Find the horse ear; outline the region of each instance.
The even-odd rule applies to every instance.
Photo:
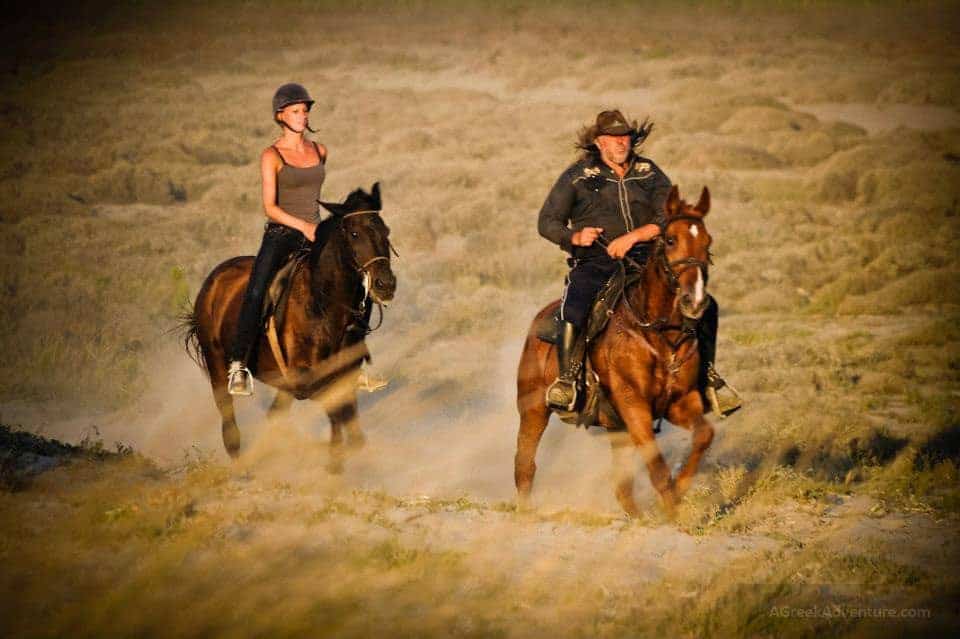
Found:
[[[678,214],[680,206],[680,202],[678,186],[673,184],[667,198],[665,205],[665,211],[668,218]]]
[[[332,215],[338,217],[344,215],[343,205],[335,203],[331,203],[320,201],[319,200],[319,204],[329,211]]]
[[[376,182],[373,186],[371,192],[371,196],[374,201],[375,208],[379,211],[382,207],[380,191],[380,183]]]
[[[710,207],[710,194],[708,188],[704,186],[701,193],[699,200],[697,204],[694,208],[702,214],[700,215],[706,216],[709,211]]]

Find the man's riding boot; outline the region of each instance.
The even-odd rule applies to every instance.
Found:
[[[718,323],[718,308],[715,300],[711,297],[708,307],[697,326],[697,335],[700,364],[699,376],[701,392],[707,408],[722,418],[731,414],[743,406],[738,392],[717,373],[714,367],[716,352],[716,339]]]
[[[706,384],[703,391],[706,396],[712,410],[723,418],[742,408],[742,401],[738,392],[717,373],[711,361],[707,366],[706,379]],[[719,392],[723,389],[728,389],[724,392]]]
[[[583,358],[583,348],[577,328],[573,323],[562,320],[558,337],[557,347],[559,370],[559,375],[557,379],[548,389],[546,393],[546,401],[549,407],[557,410],[570,411],[575,410],[577,398],[577,381]]]
[[[231,362],[228,372],[228,393],[232,395],[249,396],[253,394],[252,373],[241,361],[235,360]]]

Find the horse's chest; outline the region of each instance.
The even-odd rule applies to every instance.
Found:
[[[636,337],[625,330],[618,333],[615,329],[614,337],[611,341],[600,368],[601,377],[606,377],[615,369],[615,376],[632,380],[629,385],[639,390],[644,399],[650,402],[656,412],[665,411],[667,406],[679,396],[685,393],[690,381],[691,371],[695,374],[695,369],[691,367],[695,364],[685,351],[688,346],[682,346],[677,352],[667,348],[656,348],[645,340],[630,339]]]

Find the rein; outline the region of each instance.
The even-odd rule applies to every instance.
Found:
[[[681,360],[676,361],[676,354],[685,343],[692,340],[696,342],[696,331],[697,321],[683,318],[680,324],[671,324],[668,319],[663,317],[652,320],[643,320],[643,315],[636,310],[630,301],[630,296],[624,291],[623,300],[633,324],[640,329],[658,334],[671,350],[671,361],[667,369],[675,375],[696,350],[692,348]],[[710,260],[698,260],[693,256],[672,261],[667,261],[663,237],[668,226],[676,221],[686,220],[702,223],[702,217],[690,215],[673,216],[662,228],[654,249],[654,257],[658,262],[658,266],[666,278],[669,290],[675,295],[680,289],[679,278],[683,271],[694,266],[707,270]],[[625,255],[623,260],[637,270],[645,270],[646,266]],[[598,243],[605,248],[609,246],[609,241],[601,234]],[[671,339],[665,334],[669,332],[681,332],[677,339]]]

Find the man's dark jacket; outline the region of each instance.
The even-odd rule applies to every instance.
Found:
[[[539,215],[538,226],[539,233],[578,259],[607,258],[606,250],[596,242],[589,247],[571,246],[572,234],[586,227],[602,227],[607,240],[612,240],[641,226],[651,223],[661,225],[665,222],[664,206],[671,187],[671,182],[659,167],[646,157],[632,156],[630,169],[621,178],[599,158],[591,156],[572,164],[560,177],[548,195]]]

